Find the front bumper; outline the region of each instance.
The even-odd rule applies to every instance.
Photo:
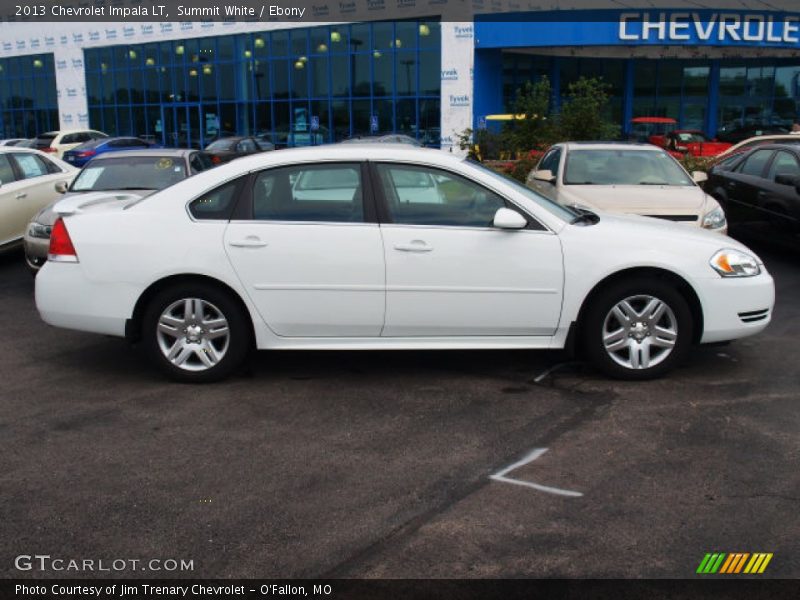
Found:
[[[697,290],[703,309],[704,327],[701,343],[712,343],[732,340],[756,334],[764,330],[771,320],[775,299],[774,281],[762,265],[762,274],[748,278],[725,278],[719,277],[704,279]]]

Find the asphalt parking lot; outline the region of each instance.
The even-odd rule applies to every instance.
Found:
[[[696,349],[687,365],[659,382],[627,383],[607,380],[580,364],[559,365],[561,355],[535,352],[258,353],[245,373],[223,384],[198,387],[168,383],[122,340],[49,328],[39,320],[33,302],[33,282],[17,253],[0,257],[0,437],[0,577],[43,577],[64,573],[16,570],[15,556],[39,553],[67,559],[192,559],[192,572],[119,572],[120,576],[265,577],[692,577],[706,552],[774,552],[764,577],[800,577],[800,360],[800,251],[753,243],[776,279],[778,300],[773,322],[763,334],[728,346]],[[554,489],[546,490],[489,478],[545,447],[538,458],[506,473],[505,477]]]

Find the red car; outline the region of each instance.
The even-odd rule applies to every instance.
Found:
[[[638,117],[631,120],[632,128],[632,135],[640,142],[647,142],[664,148],[666,136],[673,131],[677,125],[677,120],[666,117]]]
[[[718,155],[730,148],[732,144],[709,139],[704,133],[698,130],[674,130],[665,136],[664,146],[670,153],[679,158],[687,154],[696,157],[713,157]]]

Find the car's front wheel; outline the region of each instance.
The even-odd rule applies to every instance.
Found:
[[[150,303],[143,319],[143,338],[147,354],[159,368],[172,378],[180,381],[194,383],[217,381],[226,377],[242,364],[250,348],[250,330],[241,308],[228,294],[212,286],[201,284],[188,284],[169,288],[159,293]]]
[[[639,278],[612,284],[591,299],[583,326],[583,338],[588,357],[595,366],[610,376],[622,379],[648,379],[660,376],[675,367],[686,355],[691,346],[693,327],[691,311],[684,297],[670,283],[654,278]]]

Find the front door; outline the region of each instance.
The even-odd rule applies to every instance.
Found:
[[[224,236],[225,249],[238,276],[265,322],[277,335],[291,337],[378,337],[383,326],[385,302],[385,268],[380,230],[373,216],[372,199],[365,193],[362,184],[362,165],[358,163],[316,164],[266,169],[252,178],[246,218],[231,221]]]
[[[563,285],[562,251],[558,237],[534,222],[525,230],[500,230],[491,226],[497,209],[510,206],[503,198],[475,182],[452,173],[424,166],[387,164],[375,164],[389,222],[381,225],[385,251],[387,292],[384,336],[552,336],[559,323]]]

